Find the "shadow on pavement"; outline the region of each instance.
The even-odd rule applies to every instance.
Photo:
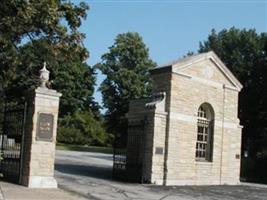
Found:
[[[98,156],[94,155],[86,155],[86,157],[94,158],[107,160],[113,162],[113,157],[112,156],[98,155],[100,156],[96,155]]]
[[[62,173],[76,175],[86,176],[95,178],[99,179],[112,180],[112,167],[93,166],[89,165],[84,165],[74,164],[76,165],[70,164],[61,164],[57,163],[56,165],[55,163],[55,170],[56,170]]]

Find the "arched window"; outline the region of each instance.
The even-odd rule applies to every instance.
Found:
[[[214,118],[214,113],[212,108],[209,104],[205,103],[199,107],[198,112],[197,131],[196,153],[195,156],[196,156],[196,160],[205,161],[212,161],[213,141]]]

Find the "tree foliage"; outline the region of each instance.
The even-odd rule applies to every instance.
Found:
[[[4,88],[9,87],[18,74],[16,72],[18,65],[23,65],[21,58],[20,49],[26,42],[30,41],[40,57],[39,60],[39,67],[46,56],[45,52],[38,51],[38,46],[35,46],[35,41],[41,39],[49,43],[46,48],[46,52],[50,52],[55,58],[59,52],[64,53],[65,58],[70,58],[75,51],[79,57],[83,59],[87,58],[88,54],[87,50],[82,46],[82,42],[84,35],[77,30],[81,23],[82,18],[86,18],[86,11],[88,7],[85,3],[81,3],[78,7],[68,1],[60,0],[2,0],[0,8],[0,64],[1,68],[0,73],[0,77]],[[62,24],[64,20],[67,25]]]
[[[96,104],[94,103],[92,95],[94,90],[95,77],[94,70],[83,61],[89,56],[88,52],[82,43],[85,35],[77,31],[81,24],[81,20],[86,17],[86,13],[88,6],[82,2],[78,6],[68,1],[60,0],[45,0],[41,1],[35,0],[2,0],[0,10],[0,44],[3,48],[0,49],[0,77],[5,93],[9,96],[21,96],[21,93],[27,89],[34,88],[38,85],[38,72],[45,60],[48,64],[48,69],[51,71],[52,87],[63,93],[63,95],[60,106],[60,114],[61,116],[67,113],[72,113],[78,109],[82,110],[91,106],[93,110],[97,110]]]
[[[9,93],[8,96],[16,95],[20,95],[18,91],[22,92],[30,88],[36,88],[38,84],[38,76],[41,65],[39,65],[40,59],[39,53],[42,52],[46,56],[45,60],[49,63],[48,68],[51,74],[51,87],[57,90],[63,94],[61,98],[60,105],[60,116],[64,116],[66,114],[71,114],[77,111],[81,110],[92,109],[97,115],[98,111],[98,105],[94,101],[93,96],[95,81],[95,70],[84,62],[82,62],[78,56],[73,53],[72,58],[66,60],[61,52],[55,57],[49,52],[45,52],[49,45],[47,41],[41,40],[37,40],[35,43],[35,47],[38,46],[38,52],[31,43],[27,43],[27,44],[20,48],[20,52],[21,58],[23,65],[18,65],[16,73],[20,75],[13,79],[16,84],[11,85],[6,92]]]
[[[267,88],[267,33],[258,34],[255,30],[247,30],[245,29],[241,30],[234,28],[227,30],[225,29],[218,33],[214,29],[205,42],[200,43],[200,47],[199,52],[204,52],[212,50],[219,56],[229,69],[233,72],[243,85],[243,88],[240,94],[239,103],[239,117],[243,126],[244,124],[243,133],[243,149],[249,150],[250,156],[254,157],[267,151]]]
[[[59,123],[64,127],[59,127],[60,131],[59,138],[63,133],[62,128],[68,133],[75,135],[81,133],[85,136],[91,137],[91,141],[95,144],[102,144],[103,138],[103,130],[99,128],[94,134],[88,127],[83,128],[89,124],[99,125],[98,107],[93,98],[95,79],[95,73],[94,69],[86,64],[85,60],[89,57],[89,53],[83,44],[85,35],[77,30],[81,25],[82,20],[86,18],[86,13],[89,8],[86,3],[75,4],[70,1],[64,0],[2,0],[0,8],[0,82],[6,95],[11,98],[16,97],[21,97],[24,91],[38,87],[38,75],[44,61],[46,61],[51,75],[50,87],[57,90],[63,94],[60,103],[60,121],[69,120],[71,125],[74,120],[78,121],[78,115],[87,118],[83,126],[71,126],[69,130],[64,123]],[[94,137],[99,136],[99,140]]]
[[[149,57],[149,51],[138,33],[129,32],[127,33],[119,34],[115,39],[114,44],[109,48],[109,52],[105,53],[102,57],[102,62],[96,65],[106,77],[102,83],[100,89],[102,93],[104,107],[107,108],[107,118],[108,130],[114,133],[120,133],[125,131],[122,124],[123,123],[122,119],[128,110],[129,100],[139,98],[147,97],[151,89],[151,82],[149,76],[149,70],[153,68],[155,64]]]
[[[105,130],[102,125],[102,123],[94,118],[94,114],[92,112],[84,111],[82,112],[76,112],[72,115],[66,115],[61,119],[59,120],[58,141],[59,142],[70,144],[94,145],[101,146],[105,145],[110,138],[111,140],[110,136],[106,134]]]

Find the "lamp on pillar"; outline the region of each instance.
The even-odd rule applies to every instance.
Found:
[[[46,62],[43,63],[43,68],[39,71],[40,73],[40,80],[41,84],[40,87],[45,88],[47,88],[47,84],[49,80],[49,76],[50,72],[46,69]]]

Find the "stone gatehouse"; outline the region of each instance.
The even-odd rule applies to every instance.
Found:
[[[239,184],[241,141],[241,134],[242,126],[239,125],[239,120],[237,115],[238,105],[238,94],[242,87],[240,83],[217,56],[214,52],[208,52],[184,58],[163,66],[155,68],[151,72],[151,76],[154,82],[154,95],[149,99],[134,100],[130,102],[129,111],[127,115],[129,127],[128,132],[127,162],[128,172],[133,176],[137,176],[138,171],[130,167],[141,163],[141,167],[140,171],[143,181],[155,184],[164,185],[204,185]],[[141,132],[136,128],[140,122],[144,123],[144,127]]]

